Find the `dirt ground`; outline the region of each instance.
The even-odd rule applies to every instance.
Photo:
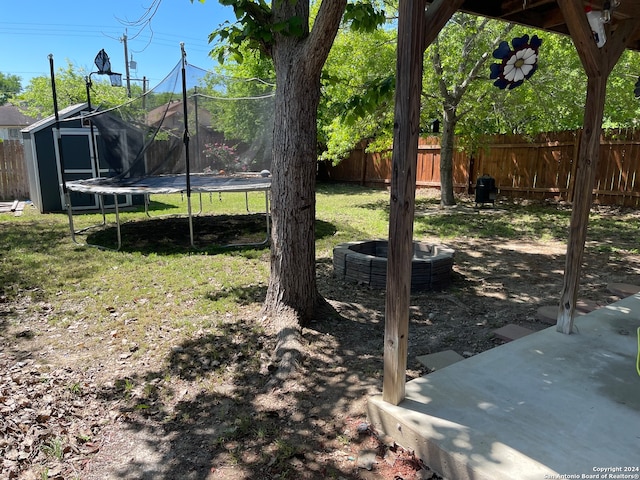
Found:
[[[381,392],[385,293],[365,286],[348,284],[334,277],[330,258],[318,263],[319,290],[340,315],[318,319],[302,332],[307,343],[302,361],[292,378],[273,389],[271,385],[273,337],[257,338],[246,325],[258,317],[260,304],[249,305],[240,315],[225,318],[225,339],[200,331],[176,343],[166,342],[171,333],[159,328],[148,333],[150,340],[168,347],[152,350],[134,363],[129,354],[111,355],[112,347],[122,342],[117,331],[89,363],[81,353],[87,327],[78,323],[62,330],[47,324],[48,304],[39,305],[38,314],[26,315],[30,300],[26,294],[15,301],[0,296],[0,460],[0,477],[12,479],[327,479],[440,479],[425,463],[370,428],[366,418],[367,397]],[[412,294],[407,374],[409,379],[428,373],[415,357],[451,349],[467,357],[500,345],[492,331],[510,323],[537,330],[549,327],[537,317],[538,307],[555,304],[562,286],[565,246],[562,242],[516,242],[461,238],[446,245],[456,250],[452,285],[446,291]],[[606,288],[609,282],[639,283],[640,257],[631,247],[623,254],[602,253],[590,243],[586,250],[580,297],[604,306],[617,300]],[[232,373],[232,382],[209,381],[210,373],[221,367]]]

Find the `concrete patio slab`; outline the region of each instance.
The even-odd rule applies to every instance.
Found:
[[[399,445],[413,450],[426,464],[449,480],[538,480],[554,478],[625,478],[604,475],[628,474],[639,475],[640,462],[640,377],[636,371],[638,340],[635,333],[640,325],[640,293],[575,319],[578,333],[570,335],[561,334],[551,327],[477,355],[407,383],[405,400],[396,406],[383,402],[381,397],[373,397],[368,403],[369,419],[375,428],[391,436]],[[627,467],[632,471],[606,471],[601,469]]]

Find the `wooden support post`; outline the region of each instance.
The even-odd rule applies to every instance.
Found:
[[[603,48],[598,48],[593,39],[585,14],[582,0],[558,0],[558,4],[562,12],[578,54],[587,74],[587,94],[582,134],[580,141],[573,193],[573,206],[568,241],[564,281],[557,318],[557,330],[569,335],[573,330],[574,316],[578,293],[579,281],[595,178],[598,160],[607,82],[608,76],[620,57],[633,33],[640,28],[640,19],[631,19],[619,23],[615,32],[608,32],[608,40]]]
[[[394,139],[390,202],[390,214],[384,350],[383,400],[397,406],[404,398],[405,394],[411,278],[411,264],[413,253],[413,232],[420,109],[420,98],[422,86],[423,54],[427,45],[434,40],[441,29],[464,0],[438,0],[433,2],[425,15],[426,0],[400,0],[399,4]]]
[[[566,200],[571,203],[573,203],[574,197],[575,181],[576,173],[579,157],[580,146],[582,138],[582,129],[579,129],[576,134],[574,144],[574,149],[572,157],[571,169],[570,173],[569,182],[567,186],[567,191]]]
[[[386,314],[384,346],[383,400],[396,405],[404,399],[405,393],[408,335],[408,323],[411,280],[411,267],[413,252],[413,230],[418,142],[419,131],[420,97],[422,85],[423,57],[423,37],[425,26],[426,0],[400,0],[399,9],[397,59],[397,77],[395,108],[394,141],[390,202],[390,214],[386,301]]]
[[[607,76],[588,77],[586,109],[584,121],[583,132],[579,146],[578,162],[574,186],[574,197],[569,234],[565,266],[564,284],[560,301],[557,324],[558,331],[568,334],[572,332],[573,326],[573,319],[577,300],[580,274],[590,210],[592,203],[592,194],[599,153],[602,118],[604,108]]]

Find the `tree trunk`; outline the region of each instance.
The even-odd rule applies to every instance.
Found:
[[[441,141],[440,168],[441,198],[441,207],[454,206],[456,203],[453,186],[453,165],[454,143],[454,136],[456,121],[456,107],[445,106],[443,113],[443,121]]]
[[[319,98],[319,74],[310,79],[302,68],[277,69],[277,81],[272,168],[272,219],[271,272],[265,304],[265,312],[276,317],[284,307],[292,309],[303,325],[312,317],[317,296],[315,258],[315,218],[316,130],[316,117]]]
[[[315,253],[315,227],[317,151],[317,112],[320,96],[320,75],[336,35],[347,0],[322,1],[311,32],[305,31],[301,36],[277,34],[271,52],[276,73],[275,114],[273,140],[271,203],[271,270],[263,311],[277,332],[278,340],[275,355],[279,365],[275,380],[284,380],[294,367],[301,350],[301,328],[311,320],[317,307],[327,305],[317,291]],[[273,21],[277,23],[300,17],[306,30],[309,16],[309,1],[273,2]]]
[[[322,302],[317,291],[315,259],[315,187],[317,163],[317,112],[320,96],[320,75],[336,35],[347,0],[322,1],[311,32],[307,31],[300,36],[277,34],[271,52],[276,73],[276,88],[272,170],[272,199],[271,272],[263,311],[274,320],[283,312],[290,312],[297,318],[300,325],[306,324],[313,316],[314,308]],[[280,22],[295,18],[303,18],[303,25],[308,29],[309,1],[274,2],[273,21]]]

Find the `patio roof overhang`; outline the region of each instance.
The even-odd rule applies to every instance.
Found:
[[[557,0],[465,0],[459,10],[469,13],[533,27],[547,31],[569,35],[570,33],[567,23]],[[612,9],[611,22],[611,27],[614,31],[623,21],[636,18],[640,15],[640,0],[619,0],[619,5]],[[594,10],[603,11],[607,3],[611,5],[617,3],[610,0],[590,0],[581,2],[584,7],[590,6]],[[640,50],[640,31],[629,41],[627,48]]]

